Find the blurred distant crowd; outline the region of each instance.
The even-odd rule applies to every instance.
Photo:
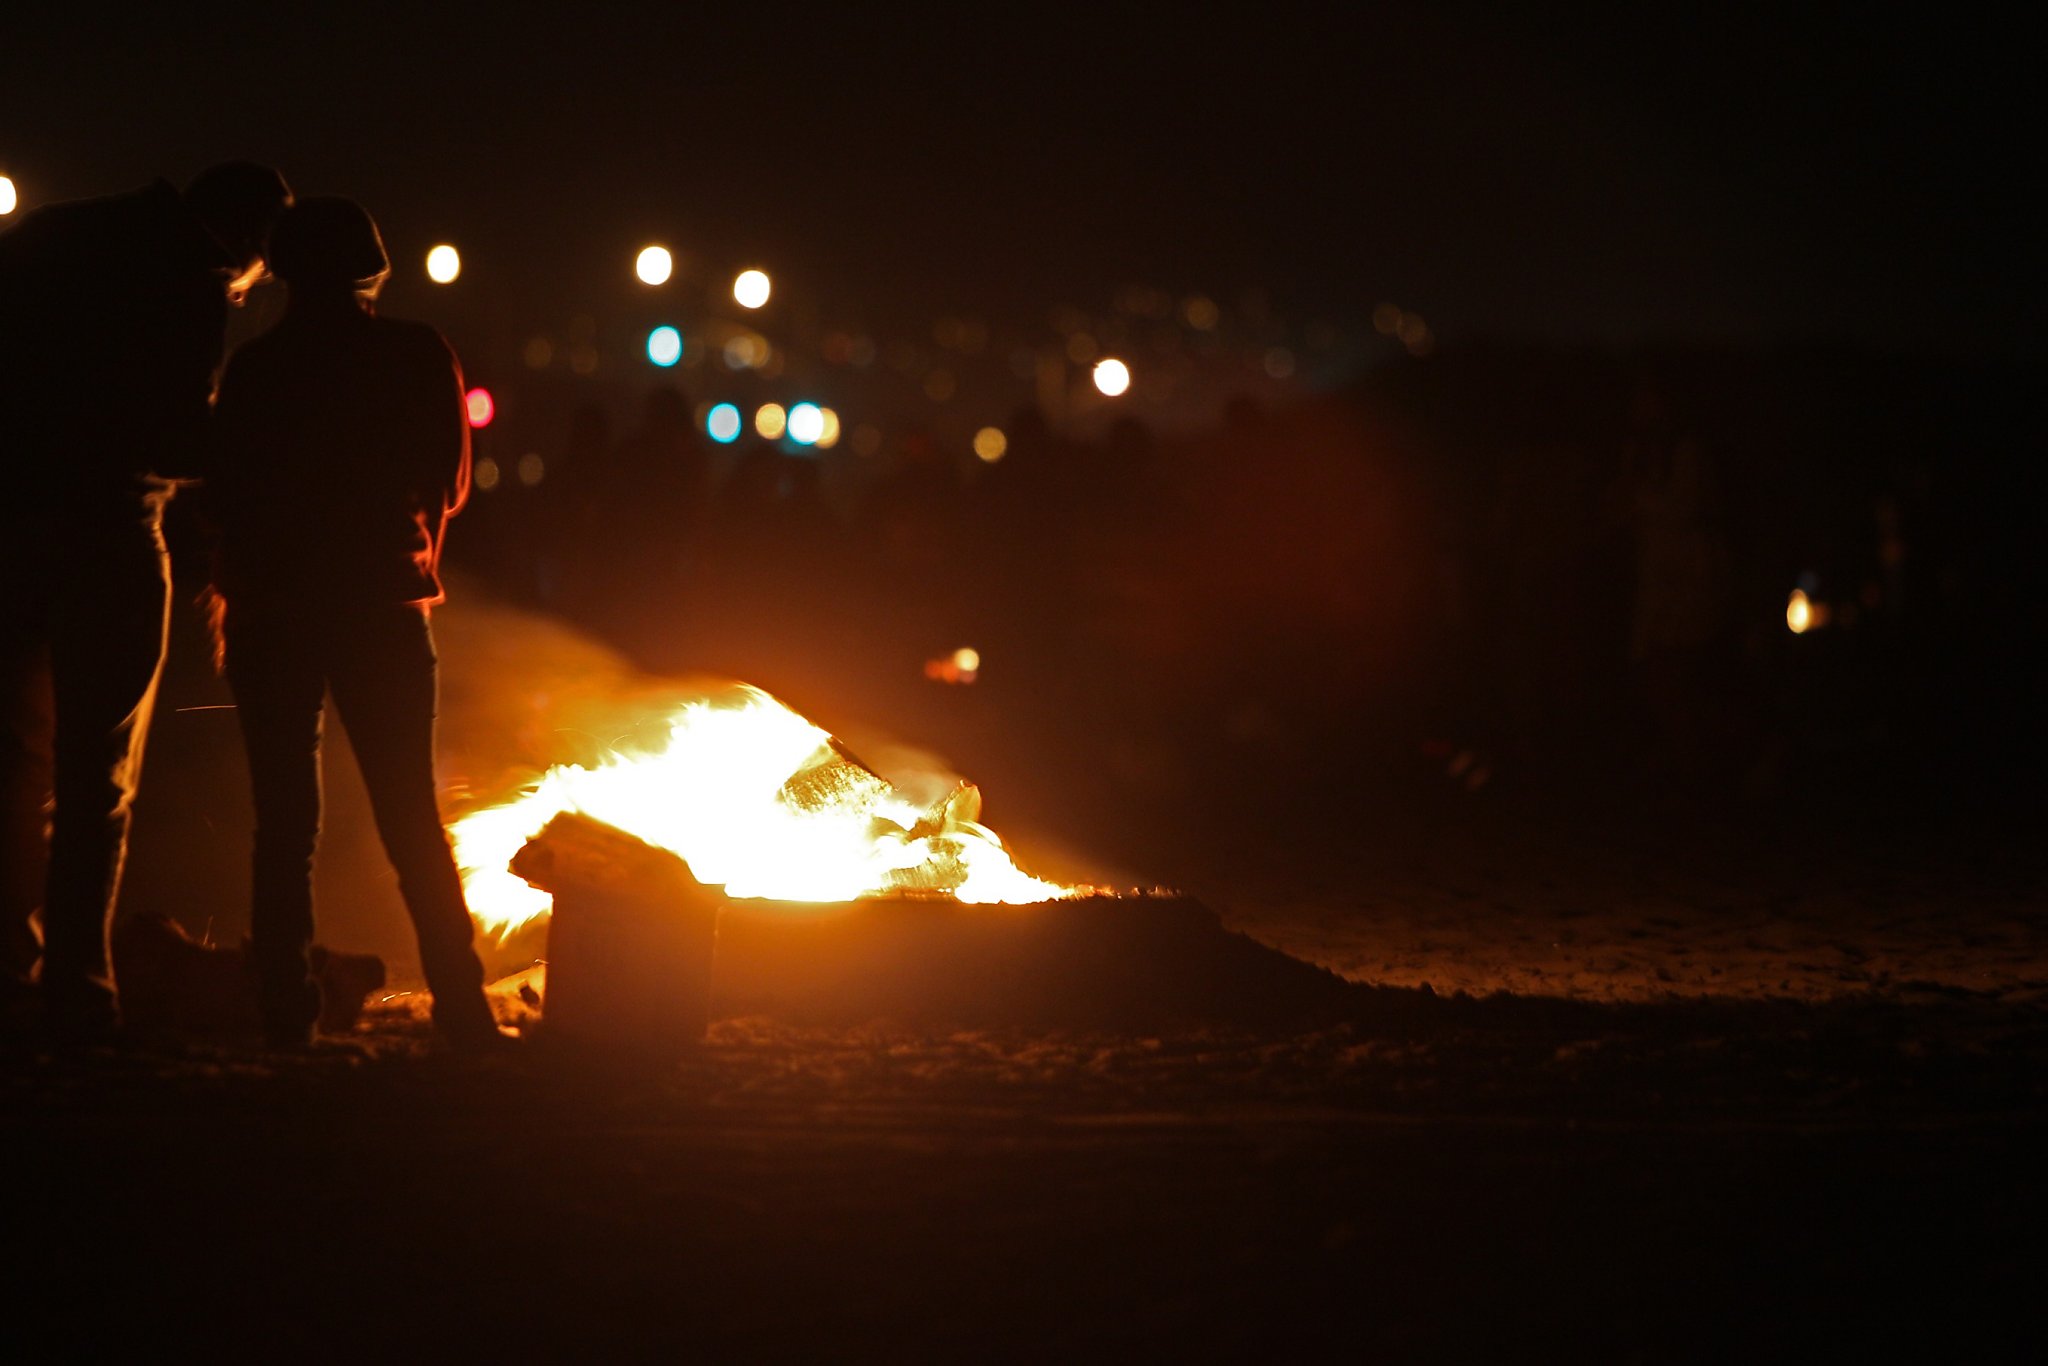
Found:
[[[1163,439],[1132,417],[1083,433],[1057,432],[1028,405],[1011,415],[999,461],[946,450],[911,429],[870,455],[705,439],[691,395],[668,383],[649,390],[636,414],[583,405],[542,452],[546,477],[528,485],[481,431],[478,454],[504,467],[461,520],[450,557],[496,593],[595,629],[654,668],[727,671],[797,695],[856,698],[914,731],[970,706],[1026,748],[1083,746],[1126,800],[1218,778],[1306,801],[1349,784],[1425,784],[1464,796],[1609,779],[1758,801],[1863,785],[1994,785],[2032,745],[2027,658],[2041,573],[2024,546],[2042,505],[2014,385],[2000,374],[1825,352],[1619,354],[1473,348],[1372,371],[1350,387],[1275,409],[1235,400],[1212,429]],[[1802,632],[1787,621],[1795,589],[1814,606]],[[943,667],[964,646],[979,668]]]

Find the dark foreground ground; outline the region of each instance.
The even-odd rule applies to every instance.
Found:
[[[2031,806],[1931,800],[1935,821],[1804,800],[1707,816],[1620,791],[1596,800],[1400,788],[1387,797],[1284,783],[1182,783],[1205,800],[1178,810],[1130,797],[1090,810],[1023,784],[1035,772],[1082,796],[1111,791],[1080,746],[998,745],[1008,726],[952,724],[943,710],[879,707],[988,778],[995,821],[1032,866],[1054,876],[1187,889],[1236,930],[1365,985],[1347,1018],[1294,1028],[1194,1020],[1133,1031],[723,1019],[698,1055],[634,1067],[531,1045],[515,1057],[469,1061],[433,1049],[409,994],[383,1001],[345,1047],[297,1058],[229,1042],[59,1059],[22,1047],[0,1050],[0,1168],[13,1183],[0,1224],[0,1306],[11,1342],[42,1338],[81,1356],[251,1351],[260,1359],[667,1360],[1968,1360],[2019,1355],[2040,1338],[2048,1208],[2048,905]],[[186,671],[160,726],[125,899],[232,944],[242,897],[235,758],[204,672]],[[563,735],[536,660],[627,697],[592,657],[502,628],[470,633],[448,614],[443,766],[488,775],[497,747]],[[402,987],[406,934],[357,802],[337,802],[324,844],[321,925],[331,945],[386,954]],[[494,710],[477,676],[525,679],[526,692]]]
[[[560,1054],[539,1037],[518,1056],[474,1061],[437,1052],[406,995],[383,1002],[347,1046],[306,1058],[223,1044],[57,1059],[20,1048],[5,1057],[0,1159],[15,1185],[0,1242],[10,1325],[66,1334],[77,1353],[260,1350],[266,1359],[1153,1360],[1578,1360],[1943,1359],[2025,1346],[2042,1328],[2046,1020],[2028,991],[1979,992],[1922,982],[1816,1000],[1694,995],[1598,1004],[1523,993],[1480,999],[1389,989],[1363,997],[1355,1020],[1298,1031],[1186,1027],[1151,1035],[893,1025],[800,1028],[760,1018],[718,1021],[700,1056],[639,1067]]]

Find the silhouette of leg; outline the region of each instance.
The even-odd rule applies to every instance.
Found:
[[[10,619],[0,626],[0,989],[11,996],[24,993],[41,952],[41,940],[32,918],[42,904],[46,882],[48,809],[52,785],[53,721],[46,635],[31,621]]]
[[[59,1034],[90,1035],[111,1027],[117,1016],[107,936],[125,859],[131,814],[166,644],[169,581],[162,548],[145,544],[115,555],[60,587],[51,614],[51,669],[54,712],[54,807],[44,912],[42,988],[47,1020]]]
[[[325,685],[316,626],[299,614],[231,605],[225,627],[227,676],[235,698],[250,772],[256,823],[252,863],[251,956],[257,975],[264,1030],[274,1043],[293,1043],[308,1038],[320,1007],[308,960],[313,934],[311,871],[321,818],[320,746]]]
[[[473,946],[474,929],[438,805],[434,768],[436,660],[426,615],[415,607],[395,606],[358,610],[335,636],[329,660],[330,680],[338,712],[355,750],[381,839],[399,877],[401,891],[417,932],[423,971],[433,995],[436,1026],[452,1036],[474,1036],[497,1031],[482,990],[482,966]]]

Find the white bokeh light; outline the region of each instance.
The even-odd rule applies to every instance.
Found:
[[[634,272],[641,281],[651,286],[658,286],[668,281],[673,271],[673,261],[670,251],[658,245],[648,245],[637,255]]]
[[[751,309],[759,309],[769,300],[772,286],[768,274],[758,269],[751,269],[741,272],[734,280],[733,297],[741,306]]]

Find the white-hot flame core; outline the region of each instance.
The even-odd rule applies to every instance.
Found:
[[[503,935],[551,909],[551,897],[509,871],[510,859],[556,814],[576,811],[680,855],[699,882],[723,886],[730,897],[827,902],[851,900],[908,885],[938,890],[964,902],[1035,902],[1071,895],[1072,889],[1031,877],[1018,869],[994,832],[954,812],[951,802],[923,809],[878,779],[833,786],[823,800],[794,801],[786,790],[793,777],[841,761],[829,734],[764,692],[748,688],[736,703],[690,702],[673,713],[666,744],[653,752],[618,756],[598,767],[558,766],[548,771],[533,790],[506,804],[476,811],[453,824],[451,833],[472,915],[485,930]]]

